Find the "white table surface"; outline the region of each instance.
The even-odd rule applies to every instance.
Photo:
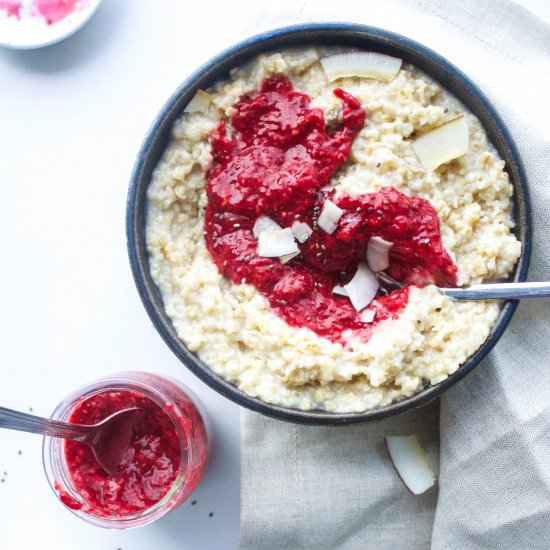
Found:
[[[234,549],[238,546],[239,516],[239,407],[219,396],[187,372],[159,338],[138,299],[126,255],[124,217],[127,186],[135,155],[148,127],[160,107],[185,76],[220,49],[261,30],[254,22],[261,20],[262,4],[236,1],[224,5],[222,18],[211,4],[173,0],[106,0],[86,27],[62,43],[34,51],[0,50],[0,332],[2,336],[0,376],[0,404],[46,416],[74,388],[107,374],[122,370],[145,370],[176,375],[201,396],[213,421],[215,447],[209,471],[191,499],[178,509],[150,526],[121,532],[94,528],[72,515],[54,498],[41,468],[41,437],[4,431],[0,433],[0,549],[7,550],[47,549],[66,550]],[[550,4],[545,0],[522,0],[522,4],[550,22]],[[289,13],[287,24],[295,23],[295,17]],[[209,39],[217,33],[216,45]]]

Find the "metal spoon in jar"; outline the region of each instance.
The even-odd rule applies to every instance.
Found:
[[[499,300],[512,299],[541,298],[550,297],[550,282],[514,282],[510,283],[491,283],[471,285],[467,287],[457,288],[440,288],[439,290],[444,294],[455,300]],[[392,290],[405,286],[385,273],[382,272],[378,274],[379,280],[383,286]]]
[[[0,407],[0,428],[4,428],[27,432],[36,433],[81,442],[90,446],[99,465],[110,475],[117,475],[123,453],[130,443],[133,433],[133,426],[139,418],[143,409],[135,408],[130,408],[115,413],[108,417],[98,424],[90,425],[75,424],[48,419],[2,407]]]

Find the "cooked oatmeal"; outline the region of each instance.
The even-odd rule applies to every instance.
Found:
[[[420,391],[426,384],[438,384],[457,369],[484,342],[500,311],[498,302],[453,302],[439,293],[435,285],[409,287],[408,300],[399,313],[377,323],[369,331],[348,329],[335,338],[322,336],[306,326],[293,326],[274,310],[266,296],[244,279],[235,283],[222,275],[207,247],[205,237],[208,173],[213,164],[210,138],[222,119],[229,123],[242,96],[257,94],[267,78],[287,76],[295,90],[311,97],[310,108],[321,108],[328,128],[339,128],[342,123],[342,100],[332,92],[338,87],[357,99],[367,114],[365,123],[352,142],[350,155],[329,180],[336,196],[360,197],[390,186],[405,195],[426,200],[438,216],[442,243],[450,259],[457,266],[456,281],[459,286],[508,276],[522,250],[512,232],[511,200],[512,188],[502,162],[477,119],[449,93],[414,67],[405,65],[389,83],[363,78],[344,78],[330,84],[318,59],[335,50],[310,48],[263,55],[231,72],[230,78],[210,88],[205,112],[184,113],[174,126],[173,137],[153,175],[148,194],[147,242],[152,276],[162,294],[166,309],[182,341],[219,375],[235,383],[240,389],[266,402],[304,409],[320,408],[335,412],[357,412],[386,405]],[[469,131],[468,153],[427,173],[412,147],[415,138],[460,115],[465,115]],[[376,309],[379,298],[368,307]]]

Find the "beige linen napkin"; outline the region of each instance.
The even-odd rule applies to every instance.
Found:
[[[242,413],[241,549],[393,549],[549,549],[550,544],[550,301],[522,301],[508,330],[487,360],[442,399],[440,411],[437,404],[376,424],[344,428],[303,427],[279,422],[246,411]],[[409,36],[438,51],[468,74],[494,103],[514,137],[527,168],[533,210],[534,238],[530,276],[531,280],[550,280],[550,181],[550,107],[550,28],[518,5],[504,0],[465,0],[456,3],[432,0],[408,0],[321,2],[279,0],[248,12],[249,35],[273,27],[307,21],[338,20],[379,26]],[[383,448],[383,434],[418,433],[429,452],[431,464],[439,471],[438,487],[419,497],[408,495],[389,464]],[[220,14],[231,25],[231,12]]]

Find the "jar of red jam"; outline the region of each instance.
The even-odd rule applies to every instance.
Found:
[[[45,436],[43,447],[44,466],[50,485],[62,503],[76,515],[97,526],[120,529],[144,525],[157,519],[186,500],[199,483],[207,465],[209,441],[208,430],[200,401],[188,388],[174,379],[143,372],[122,372],[102,379],[78,389],[61,402],[52,414],[52,419],[83,424],[96,424],[119,410],[136,407],[142,410],[133,428],[132,438],[124,453],[118,473],[112,477],[106,473],[96,461],[90,448],[82,443]]]

